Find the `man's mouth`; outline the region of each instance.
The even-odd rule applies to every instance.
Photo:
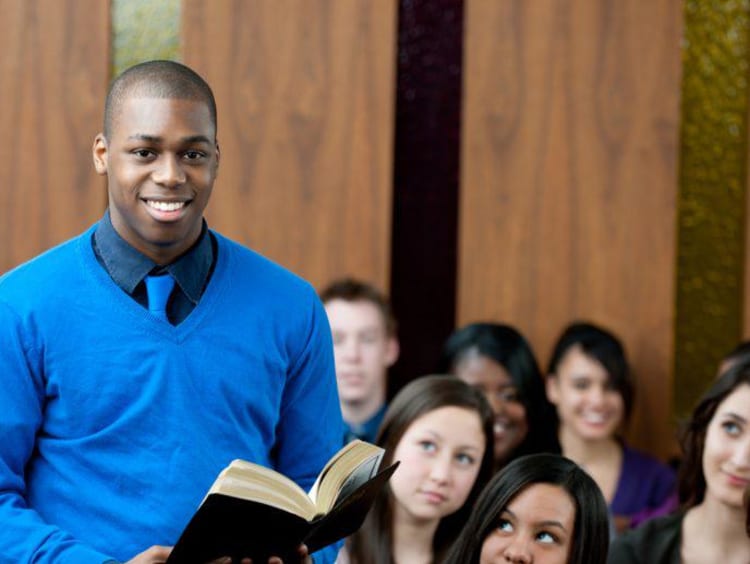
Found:
[[[188,203],[183,201],[162,201],[158,200],[144,199],[145,203],[151,208],[163,212],[171,212],[179,210],[183,208]]]

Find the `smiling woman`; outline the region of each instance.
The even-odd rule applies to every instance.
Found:
[[[528,564],[605,564],[609,542],[606,504],[597,486],[589,476],[573,462],[561,456],[552,454],[538,454],[521,457],[510,463],[495,476],[480,495],[475,508],[452,552],[445,564],[498,564],[508,562],[521,562]]]
[[[494,449],[496,470],[514,458],[522,455],[543,452],[560,453],[560,446],[556,435],[557,423],[554,407],[550,404],[545,395],[543,380],[534,354],[528,342],[519,331],[510,325],[491,323],[472,323],[454,331],[445,342],[442,355],[440,370],[454,375],[480,390],[485,394],[494,412]]]
[[[547,396],[556,407],[559,420],[559,436],[563,454],[585,468],[601,489],[613,516],[613,528],[620,532],[637,525],[648,518],[668,512],[676,507],[675,474],[672,469],[656,459],[627,446],[621,436],[633,406],[634,388],[623,346],[616,336],[604,328],[588,323],[572,323],[563,331],[554,348],[547,373]]]
[[[746,530],[747,510],[743,505],[743,496],[750,483],[750,360],[730,367],[708,390],[695,408],[683,434],[682,444],[684,455],[680,473],[679,490],[683,511],[675,514],[650,521],[613,542],[609,564],[649,564],[653,562],[692,564],[715,562],[734,564],[747,564],[750,553],[750,541]]]

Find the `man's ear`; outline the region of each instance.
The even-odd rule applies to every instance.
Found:
[[[93,160],[96,172],[101,175],[107,175],[108,166],[107,168],[108,161],[108,147],[106,139],[102,133],[99,133],[94,140],[92,151]]]
[[[545,388],[548,401],[554,405],[557,405],[559,397],[558,388],[559,382],[556,374],[552,373],[547,375],[545,379]]]
[[[398,360],[400,352],[400,347],[398,339],[394,336],[388,338],[386,349],[386,366],[391,367]]]
[[[215,153],[216,157],[215,162],[215,172],[214,170],[215,175],[218,175],[219,164],[220,160],[220,149],[218,141],[218,139],[215,143]]]

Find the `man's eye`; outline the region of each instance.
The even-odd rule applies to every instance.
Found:
[[[134,151],[133,150],[133,154],[139,158],[144,159],[150,158],[153,154],[154,153],[150,150],[146,149],[138,149]]]
[[[370,333],[367,333],[360,335],[360,342],[364,344],[372,344],[377,342],[378,340],[378,335],[376,334]]]
[[[187,151],[184,155],[187,160],[195,161],[201,159],[206,156],[203,152],[199,151]]]

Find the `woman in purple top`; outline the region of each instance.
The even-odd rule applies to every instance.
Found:
[[[671,468],[652,457],[627,447],[621,436],[621,431],[631,412],[633,401],[633,385],[622,344],[611,332],[589,323],[573,323],[563,332],[554,348],[547,375],[546,389],[549,400],[556,406],[559,419],[558,433],[563,455],[575,461],[590,474],[602,491],[612,513],[615,532],[620,532],[638,524],[647,518],[669,512],[676,507],[675,474]]]

